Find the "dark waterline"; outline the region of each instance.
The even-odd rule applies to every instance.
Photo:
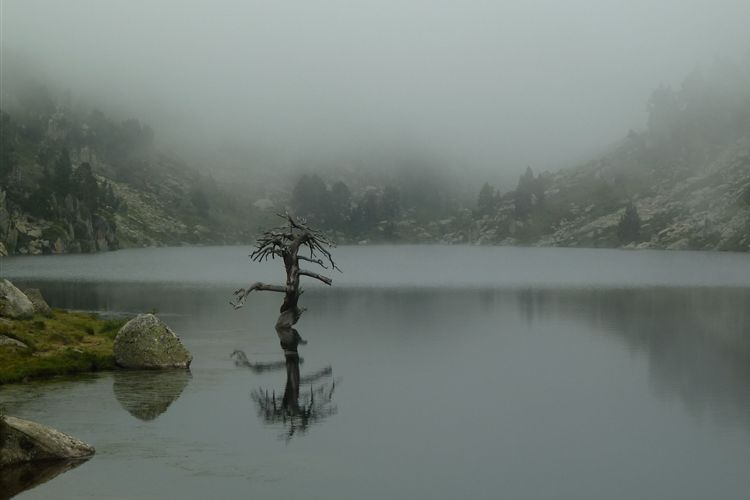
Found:
[[[197,249],[188,257],[172,249],[120,252],[112,276],[102,271],[93,281],[82,258],[80,267],[66,264],[67,279],[49,268],[19,281],[40,286],[53,306],[128,314],[153,308],[179,333],[195,357],[191,374],[105,373],[57,381],[0,388],[0,401],[9,413],[50,424],[96,445],[98,454],[92,460],[25,493],[18,498],[230,498],[255,495],[267,498],[630,498],[746,499],[750,488],[750,286],[717,287],[704,270],[732,270],[736,279],[748,271],[745,257],[666,253],[613,252],[607,258],[626,257],[610,267],[626,271],[634,254],[642,268],[634,274],[663,276],[660,266],[694,268],[699,278],[676,277],[677,284],[659,277],[657,286],[637,286],[632,279],[616,289],[592,278],[587,285],[537,288],[533,280],[521,287],[471,288],[477,269],[516,268],[514,276],[537,276],[538,269],[522,269],[527,261],[502,249],[478,253],[466,264],[468,277],[452,288],[422,287],[387,246],[377,249],[347,249],[349,264],[368,259],[395,264],[359,273],[377,275],[379,288],[359,288],[354,281],[334,289],[311,288],[302,299],[309,310],[297,326],[308,345],[300,347],[301,397],[336,388],[317,419],[289,438],[289,423],[268,417],[256,395],[285,393],[286,372],[273,325],[279,305],[275,294],[254,295],[243,310],[235,311],[228,306],[232,285],[228,269],[212,287],[199,286],[208,270],[235,266],[229,255],[244,249]],[[153,280],[124,280],[116,270],[147,261],[160,264],[185,258],[178,276],[154,268]],[[446,269],[460,260],[462,250],[438,248],[434,256]],[[587,270],[598,257],[582,251],[561,261]],[[250,362],[279,369],[258,370],[236,365],[231,354],[242,349]],[[243,252],[238,260],[241,279],[250,273]],[[5,272],[12,274],[18,260],[25,266],[30,259],[10,260]],[[663,256],[677,256],[680,263],[664,264]],[[418,264],[421,270],[439,263]],[[450,268],[451,280],[461,272]]]

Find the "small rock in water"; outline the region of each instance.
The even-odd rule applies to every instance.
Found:
[[[182,343],[177,335],[164,323],[152,314],[141,314],[124,325],[116,336],[114,344],[114,352],[116,363],[122,368],[148,369],[189,368],[192,356]]]
[[[0,463],[0,468],[16,464],[39,461],[77,459],[85,459],[96,453],[93,447],[64,433],[38,423],[9,416],[2,416],[0,420]]]
[[[12,318],[27,318],[33,316],[34,312],[34,307],[30,299],[22,292],[17,288],[8,280],[2,279],[0,282],[0,316]]]

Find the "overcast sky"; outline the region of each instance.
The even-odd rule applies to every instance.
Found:
[[[750,50],[750,0],[547,0],[481,1],[349,0],[249,1],[63,0],[2,0],[2,45],[39,65],[77,97],[85,96],[151,122],[164,142],[189,141],[192,146],[211,148],[226,142],[270,152],[286,159],[323,158],[398,145],[421,148],[467,170],[518,173],[527,164],[537,168],[553,168],[583,158],[624,135],[628,129],[644,127],[646,99],[660,83],[676,86],[689,71],[718,57],[738,59]]]

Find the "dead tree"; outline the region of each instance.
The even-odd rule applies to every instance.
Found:
[[[234,291],[235,299],[230,303],[237,309],[243,306],[249,294],[254,290],[284,293],[284,298],[277,323],[277,328],[288,328],[296,323],[304,310],[298,306],[299,298],[303,291],[300,287],[300,277],[304,276],[316,279],[330,286],[332,279],[312,271],[300,268],[300,261],[315,264],[325,269],[340,270],[335,264],[329,250],[336,245],[321,232],[309,227],[302,219],[296,219],[288,214],[278,215],[287,221],[280,227],[265,231],[257,241],[255,250],[250,254],[251,259],[256,262],[279,258],[283,260],[286,272],[286,285],[278,285],[256,282],[247,287]]]

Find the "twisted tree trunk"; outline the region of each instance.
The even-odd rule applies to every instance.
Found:
[[[287,220],[288,225],[275,229],[266,231],[258,240],[256,249],[250,255],[253,261],[272,259],[279,257],[283,258],[286,274],[286,281],[284,286],[256,282],[248,287],[235,291],[235,298],[232,304],[236,309],[242,307],[249,293],[254,290],[279,292],[285,294],[276,328],[289,328],[297,322],[305,309],[299,307],[299,298],[302,293],[300,286],[300,276],[306,276],[316,279],[330,286],[333,282],[330,278],[308,270],[300,268],[300,260],[316,264],[326,269],[328,268],[322,259],[316,257],[317,253],[324,255],[332,268],[340,271],[333,261],[330,253],[325,247],[334,245],[322,233],[310,228],[303,222],[295,220],[291,215],[282,216]],[[309,250],[310,257],[299,255],[299,250],[304,247]]]

